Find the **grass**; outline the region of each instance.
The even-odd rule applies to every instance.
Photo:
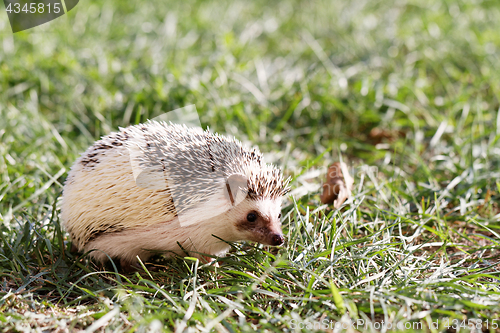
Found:
[[[395,1],[285,1],[277,2],[164,2],[81,2],[68,15],[39,28],[12,35],[4,10],[0,10],[0,326],[2,331],[197,331],[224,331],[231,332],[319,330],[326,324],[342,329],[355,322],[358,331],[499,331],[500,321],[500,90],[500,6],[494,1],[403,0]],[[67,236],[60,227],[57,204],[68,169],[77,156],[102,135],[189,104],[196,104],[203,125],[260,147],[269,162],[279,163],[294,180],[283,210],[286,244],[278,249],[252,244],[237,244],[227,257],[218,259],[220,267],[204,266],[190,258],[144,262],[144,271],[124,276],[110,266],[105,272],[84,257],[71,254]],[[341,158],[349,164],[356,183],[352,198],[340,211],[319,203],[320,189],[328,164]]]

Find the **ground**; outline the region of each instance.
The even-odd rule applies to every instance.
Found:
[[[340,329],[364,331],[499,331],[500,321],[500,141],[500,5],[495,1],[466,0],[328,1],[187,1],[171,2],[82,1],[69,14],[40,27],[13,35],[2,5],[0,16],[0,330],[5,331],[130,331],[210,330],[236,332]],[[203,126],[218,132],[233,135],[250,145],[258,145],[268,161],[280,165],[292,179],[292,191],[282,208],[286,245],[272,248],[249,243],[236,245],[227,257],[218,259],[219,267],[204,265],[190,258],[170,260],[157,258],[135,274],[120,274],[112,265],[103,270],[82,255],[72,254],[67,234],[61,229],[57,201],[70,166],[80,153],[101,136],[189,104],[196,105]],[[355,181],[352,199],[337,211],[319,200],[327,165],[341,159],[348,164]]]

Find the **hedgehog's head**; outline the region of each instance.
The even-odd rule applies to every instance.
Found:
[[[268,245],[278,246],[284,244],[284,238],[281,228],[281,204],[282,196],[288,192],[287,181],[283,180],[281,173],[278,169],[272,168],[273,169],[263,170],[248,177],[236,174],[229,177],[227,181],[227,187],[229,198],[233,207],[227,212],[231,225],[234,240],[248,240],[257,242]]]
[[[238,240],[248,240],[257,242],[268,245],[278,246],[284,244],[284,239],[281,228],[281,198],[272,199],[268,198],[255,199],[247,198],[231,211],[233,226],[233,232]]]

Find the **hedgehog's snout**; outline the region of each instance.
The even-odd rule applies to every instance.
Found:
[[[275,246],[279,246],[283,244],[284,242],[284,236],[281,234],[275,234],[271,236],[272,243],[271,245]]]

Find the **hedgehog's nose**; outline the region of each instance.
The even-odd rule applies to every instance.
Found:
[[[272,245],[274,246],[278,246],[283,244],[284,242],[284,238],[282,234],[274,234],[272,237]]]

